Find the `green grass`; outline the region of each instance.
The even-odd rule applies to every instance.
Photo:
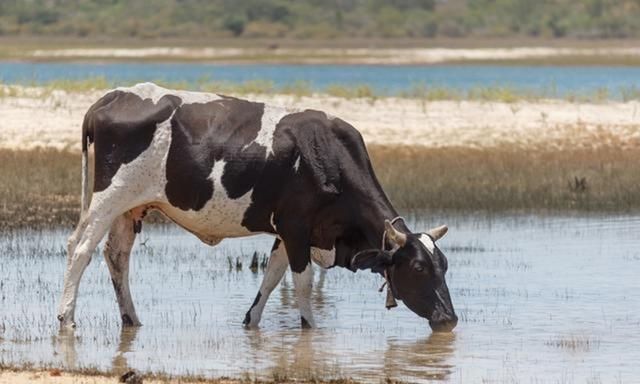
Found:
[[[540,149],[520,150],[511,148],[493,149],[401,147],[369,146],[369,151],[377,174],[385,190],[398,209],[404,210],[425,209],[459,211],[479,211],[494,212],[518,210],[536,212],[541,211],[588,211],[617,212],[640,211],[640,175],[636,170],[640,157],[640,150],[622,150],[612,147],[593,150],[582,149],[559,151]],[[50,150],[20,151],[0,150],[0,229],[49,226],[74,226],[78,216],[80,184],[80,154]]]
[[[590,92],[561,94],[553,85],[536,90],[505,86],[490,86],[474,87],[466,90],[418,83],[398,91],[377,90],[366,84],[345,85],[331,84],[322,88],[315,88],[308,82],[300,80],[280,86],[270,80],[258,79],[237,83],[205,77],[192,82],[153,80],[156,84],[173,89],[186,89],[223,94],[242,95],[255,94],[280,94],[300,97],[321,94],[347,99],[365,99],[371,101],[387,97],[398,97],[426,101],[472,101],[514,103],[522,101],[538,101],[548,99],[562,100],[578,103],[602,103],[614,100],[627,102],[640,99],[640,88],[634,85],[621,87],[617,89],[599,88]],[[136,81],[112,82],[103,77],[95,77],[77,80],[65,79],[44,82],[26,80],[16,84],[4,84],[0,81],[0,97],[12,97],[20,95],[24,87],[37,88],[36,94],[42,97],[46,97],[56,90],[71,92],[85,92],[110,89],[119,86],[135,85]]]

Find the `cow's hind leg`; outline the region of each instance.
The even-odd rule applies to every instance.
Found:
[[[271,253],[262,283],[258,293],[251,307],[245,316],[243,323],[246,327],[257,327],[260,321],[264,308],[269,297],[272,292],[281,280],[285,273],[288,265],[287,255],[284,246],[281,241],[277,239],[272,248]]]
[[[86,223],[81,222],[78,228],[78,233],[79,239],[74,247],[72,246],[75,241],[72,234],[69,244],[69,249],[74,248],[68,256],[66,269],[64,279],[63,292],[58,314],[58,318],[63,326],[75,327],[74,318],[75,307],[79,283],[83,273],[90,261],[93,252],[100,241],[104,236],[114,218],[112,214],[104,214],[98,209],[90,209],[86,218]]]
[[[134,228],[134,219],[128,212],[117,217],[112,224],[104,250],[104,256],[110,272],[119,308],[123,326],[140,326],[141,324],[136,314],[129,287],[129,278],[128,280],[130,253],[136,236]]]

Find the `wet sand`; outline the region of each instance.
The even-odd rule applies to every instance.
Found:
[[[550,149],[554,150],[608,147],[631,149],[640,147],[640,101],[622,102],[583,103],[558,100],[522,101],[513,103],[472,101],[430,101],[415,99],[388,98],[378,99],[346,99],[322,95],[299,97],[291,95],[250,95],[244,97],[273,104],[287,106],[293,109],[318,109],[346,120],[360,130],[368,144],[421,146],[427,148],[478,148]],[[50,92],[37,88],[21,88],[12,95],[0,98],[0,148],[19,150],[42,148],[66,149],[80,151],[80,129],[84,113],[104,92],[74,93],[59,90]]]

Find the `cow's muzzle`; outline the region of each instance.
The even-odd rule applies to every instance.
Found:
[[[433,332],[443,333],[446,332],[451,332],[456,326],[458,322],[458,318],[454,313],[453,315],[445,318],[439,318],[435,317],[429,320],[429,325]]]

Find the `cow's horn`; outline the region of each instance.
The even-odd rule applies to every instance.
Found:
[[[435,241],[441,238],[447,233],[448,229],[449,228],[445,225],[441,225],[441,226],[430,229],[427,233]]]
[[[407,235],[399,231],[394,228],[390,221],[385,220],[385,231],[387,236],[391,242],[401,247],[405,244],[407,240]]]

